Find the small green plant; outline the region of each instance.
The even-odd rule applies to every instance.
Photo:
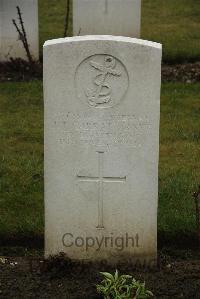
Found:
[[[145,284],[135,280],[132,276],[128,275],[119,275],[118,271],[116,270],[114,276],[110,273],[106,272],[100,272],[101,276],[102,274],[104,278],[101,283],[102,284],[97,285],[97,291],[104,296],[104,299],[144,299],[149,298],[153,296],[152,292],[146,289]]]

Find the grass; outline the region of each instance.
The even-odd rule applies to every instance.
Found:
[[[200,60],[200,24],[199,20],[200,16],[200,1],[196,0],[152,0],[154,1],[147,0],[143,0],[142,21],[142,38],[160,42],[163,44],[163,58],[165,62],[178,62],[189,61],[191,62]]]
[[[191,62],[200,60],[200,24],[199,20],[200,14],[200,1],[196,0],[142,0],[142,13],[141,38],[161,42],[163,45],[163,60],[170,63],[187,61]],[[45,40],[56,38],[63,37],[64,27],[64,21],[66,10],[66,0],[39,0],[39,12],[40,44],[40,48],[42,52],[42,46]],[[70,36],[72,33],[72,8],[71,8],[69,32]]]
[[[158,228],[160,232],[171,233],[191,233],[195,228],[194,203],[191,194],[197,187],[200,182],[200,166],[199,162],[200,146],[200,120],[199,116],[200,110],[199,96],[200,88],[200,84],[185,85],[177,84],[163,84],[162,92],[161,109],[160,149],[159,185],[159,217]]]
[[[0,234],[2,237],[7,235],[10,238],[15,235],[28,236],[31,234],[38,235],[42,234],[43,230],[43,120],[42,85],[40,81],[28,83],[14,83],[0,84],[1,88],[0,107],[0,134],[1,138],[0,153],[0,203],[1,207],[0,212]]]
[[[0,238],[9,238],[13,236],[41,238],[44,229],[43,192],[43,112],[42,85],[41,81],[34,81],[27,83],[0,83],[1,94],[0,99],[0,133],[1,137],[0,154]],[[200,110],[199,100],[200,84],[181,84],[169,83],[162,86],[161,112],[160,147],[159,188],[159,206],[158,229],[161,234],[182,234],[194,232],[195,224],[194,204],[191,195],[200,181],[200,174],[199,155],[200,151],[199,134],[200,120],[199,116]]]
[[[67,2],[66,0],[39,0],[39,21],[40,43],[40,48],[42,51],[42,46],[46,40],[58,38],[63,37],[64,31],[64,24],[65,16],[66,12]],[[71,9],[69,27],[69,35],[72,35],[72,6]]]

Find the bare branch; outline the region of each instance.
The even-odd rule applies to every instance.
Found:
[[[13,19],[12,21],[19,35],[19,37],[23,44],[23,46],[26,52],[26,54],[30,63],[32,64],[33,62],[33,60],[30,52],[29,45],[28,43],[25,29],[23,19],[22,20],[22,15],[19,7],[17,5],[17,11],[19,19],[20,27],[21,25],[21,31],[15,20]]]
[[[70,0],[67,0],[66,14],[65,17],[64,32],[64,37],[66,37],[68,33],[69,24],[69,20],[70,8]]]
[[[194,201],[195,201],[196,215],[196,222],[197,230],[197,234],[199,245],[200,247],[200,187],[199,185],[198,191],[193,193]]]

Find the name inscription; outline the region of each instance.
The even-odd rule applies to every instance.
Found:
[[[137,117],[134,115],[110,115],[106,117],[98,117],[90,116],[68,112],[67,114],[63,114],[56,116],[53,122],[53,126],[56,131],[57,141],[62,144],[85,144],[99,146],[116,146],[123,145],[135,147],[140,147],[151,126],[149,121],[147,117]]]

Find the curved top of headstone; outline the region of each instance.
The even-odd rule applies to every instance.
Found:
[[[121,36],[103,35],[88,35],[84,36],[79,36],[63,38],[49,40],[45,41],[44,46],[45,47],[47,46],[61,44],[74,42],[93,41],[115,41],[125,43],[135,44],[150,47],[155,48],[162,49],[162,44],[155,42],[145,40],[141,39],[134,38]]]

